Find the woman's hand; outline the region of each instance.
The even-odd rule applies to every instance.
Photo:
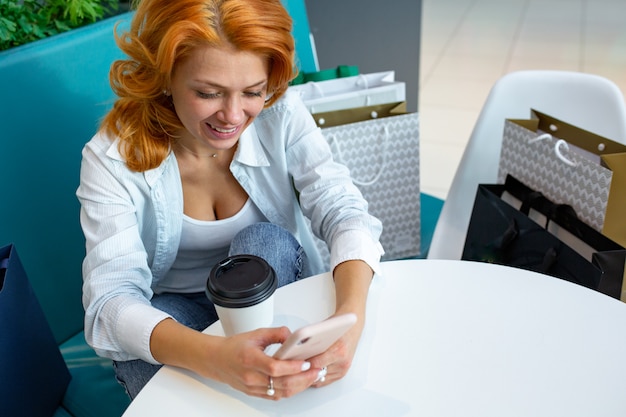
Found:
[[[310,359],[312,369],[326,369],[316,377],[313,383],[313,387],[320,387],[336,381],[344,377],[350,369],[354,355],[356,351],[363,328],[363,322],[360,317],[358,322],[325,352]]]
[[[200,375],[226,384],[248,395],[276,400],[294,395],[311,386],[317,377],[319,369],[312,369],[310,363],[302,360],[277,360],[265,354],[265,348],[272,344],[284,342],[290,333],[288,327],[261,329],[228,337],[222,337],[207,335],[188,328],[169,318],[156,325],[151,338],[151,347],[153,355],[159,362],[188,369]],[[272,378],[273,392],[269,390],[270,386],[270,377]]]
[[[249,395],[276,400],[292,396],[308,388],[316,378],[319,370],[312,369],[309,362],[298,360],[276,360],[264,353],[265,348],[269,345],[276,343],[282,343],[291,334],[287,327],[278,328],[261,329],[223,339],[219,346],[214,352],[214,361],[218,363],[217,367],[213,369],[214,379],[221,381]],[[268,390],[270,386],[270,377],[272,378],[273,394]]]

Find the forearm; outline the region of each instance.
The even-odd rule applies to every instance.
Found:
[[[358,260],[352,260],[341,263],[334,269],[333,274],[336,292],[336,314],[343,313],[354,312],[359,318],[359,322],[363,324],[365,316],[365,310],[369,289],[373,275],[373,271],[365,262]]]
[[[182,325],[172,319],[166,319],[159,323],[153,330],[150,341],[150,347],[153,357],[161,363],[192,370],[204,377],[215,378],[212,374],[215,368],[209,363],[207,363],[207,359],[216,356],[209,353],[217,349],[216,343],[219,343],[218,337],[206,335]]]

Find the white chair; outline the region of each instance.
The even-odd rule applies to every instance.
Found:
[[[483,107],[454,177],[434,232],[428,255],[428,259],[460,259],[461,257],[478,183],[496,183],[505,118],[529,119],[531,108],[615,141],[626,144],[626,107],[623,94],[614,83],[600,76],[575,72],[542,70],[512,72],[501,78],[493,87]]]

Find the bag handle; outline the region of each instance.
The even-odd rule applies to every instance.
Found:
[[[369,83],[366,76],[363,74],[358,74],[354,84],[356,87],[360,87],[360,83],[362,82],[365,91],[369,89]],[[310,81],[306,84],[310,84],[316,91],[320,98],[326,97],[324,92],[316,81]],[[365,102],[362,106],[366,107],[371,105],[371,97],[368,93],[365,97]],[[314,114],[316,113],[315,106],[310,106],[310,113]]]
[[[507,228],[499,237],[492,242],[489,249],[506,264],[510,264],[511,262],[510,248],[520,237],[519,225],[515,219],[511,219]],[[557,260],[558,254],[554,247],[550,246],[540,255],[541,262],[533,268],[534,271],[544,273],[548,273]]]
[[[387,126],[383,126],[383,130],[382,159],[380,168],[373,178],[369,180],[363,181],[352,178],[353,182],[357,185],[364,186],[368,186],[372,185],[378,181],[382,175],[386,166],[387,160],[387,145],[389,141],[389,130]],[[329,143],[332,147],[332,143],[335,143],[336,155],[336,160],[342,164],[346,165],[343,161],[342,153],[339,141],[335,139],[334,135],[330,134],[326,136]]]
[[[353,84],[357,87],[361,87],[362,84],[364,90],[369,90],[369,83],[367,77],[363,74],[358,74]],[[309,85],[314,89],[315,89],[318,96],[322,98],[326,96],[319,84],[319,81],[312,80],[305,83]],[[368,104],[370,100],[369,94],[366,98],[367,98]]]
[[[0,291],[2,291],[4,284],[6,273],[7,269],[8,271],[8,266],[9,258],[5,258],[0,260]]]
[[[567,165],[575,168],[578,164],[576,161],[569,159],[561,152],[561,148],[564,147],[566,152],[569,152],[569,146],[568,142],[563,139],[557,139],[554,148],[555,153],[558,159],[565,163]],[[544,140],[549,139],[553,137],[550,133],[543,133],[534,138],[529,139],[527,143],[532,144]]]
[[[597,251],[621,250],[623,247],[582,221],[577,215],[574,209],[570,206],[566,204],[557,204],[551,201],[542,195],[538,197],[534,195],[535,191],[530,188],[514,177],[508,174],[502,189],[509,192],[521,201],[528,201],[529,196],[533,195],[530,207],[538,211],[546,217],[546,223],[544,227],[546,230],[550,222],[554,222]]]

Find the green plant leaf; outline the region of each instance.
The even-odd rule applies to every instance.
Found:
[[[13,34],[16,30],[17,25],[13,22],[3,17],[0,17],[0,40],[7,41],[13,38]]]
[[[31,18],[30,20],[28,16],[24,15],[25,16],[20,16],[17,22],[21,31],[26,34],[28,34],[32,33],[36,25],[33,24]]]
[[[56,29],[60,32],[63,32],[71,30],[71,27],[70,27],[63,21],[57,19],[57,20],[54,21],[54,25]]]
[[[59,33],[100,20],[108,13],[112,13],[119,8],[119,0],[0,0],[0,50],[6,49]]]

